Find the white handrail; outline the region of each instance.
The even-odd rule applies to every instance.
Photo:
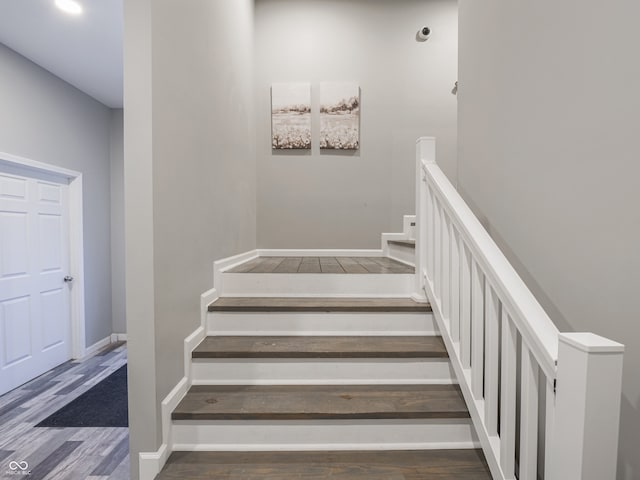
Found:
[[[623,345],[589,333],[561,334],[512,266],[435,162],[435,138],[423,137],[417,141],[416,184],[416,290],[425,292],[428,298],[494,479],[518,480],[606,480],[615,478],[621,386]],[[515,444],[517,430],[520,434],[518,449]]]
[[[559,331],[496,244],[438,166],[434,163],[428,164],[422,160],[422,168],[431,178],[433,187],[439,194],[445,208],[449,210],[450,218],[467,242],[468,247],[484,273],[490,280],[501,300],[512,314],[517,327],[524,337],[547,376],[555,377]]]

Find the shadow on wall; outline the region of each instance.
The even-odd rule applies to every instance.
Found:
[[[640,478],[640,458],[638,455],[638,445],[634,442],[628,441],[623,443],[622,439],[629,438],[633,438],[640,430],[640,412],[639,405],[633,405],[626,396],[623,395],[621,405],[621,417],[628,420],[620,424],[620,437],[621,441],[619,445],[617,478],[620,480],[635,480]],[[634,460],[634,464],[629,462],[630,458]]]
[[[575,331],[567,320],[520,260],[513,250],[512,251],[498,231],[494,229],[487,219],[468,195],[460,187],[459,192],[483,226],[517,272],[556,326],[562,332],[568,332]]]

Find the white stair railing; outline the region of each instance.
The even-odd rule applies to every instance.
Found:
[[[425,292],[431,304],[494,479],[544,480],[614,480],[616,471],[622,370],[623,345],[590,333],[573,333],[561,334],[497,246],[435,162],[435,138],[423,137],[417,141],[416,230],[416,282],[418,290]]]

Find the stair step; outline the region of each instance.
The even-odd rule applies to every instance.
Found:
[[[350,298],[328,297],[221,297],[207,307],[210,312],[222,311],[227,312],[364,312],[431,312],[431,306],[427,303],[420,303],[408,298]]]
[[[412,240],[408,239],[406,240],[390,240],[389,239],[388,244],[402,246],[402,247],[415,248],[415,240]]]
[[[173,420],[344,420],[367,419],[445,419],[468,418],[469,414],[460,390],[457,385],[289,385],[246,386],[242,385],[201,385],[192,387],[171,415]]]
[[[230,478],[240,478],[248,480],[276,479],[283,480],[298,480],[302,478],[311,480],[329,478],[336,480],[400,480],[404,479],[421,480],[435,479],[444,480],[491,480],[490,472],[481,449],[460,450],[363,451],[253,452],[173,452],[156,480],[173,480],[191,478],[215,480]]]
[[[419,336],[209,336],[194,350],[192,356],[199,359],[206,358],[444,358],[449,357],[441,337]]]

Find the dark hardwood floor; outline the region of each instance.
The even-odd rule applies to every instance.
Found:
[[[157,476],[157,480],[327,480],[492,480],[482,450],[470,449],[466,450],[375,451],[282,452],[173,452],[162,472]]]
[[[434,336],[245,336],[209,336],[204,339],[192,354],[192,358],[447,358],[448,354],[441,337]]]
[[[420,303],[408,298],[362,298],[340,297],[221,297],[207,307],[210,312],[218,311],[235,312],[367,312],[384,312],[407,313],[412,312],[425,313],[432,312],[429,303]]]
[[[174,420],[310,420],[351,419],[413,419],[436,418],[468,418],[469,414],[458,385],[441,385],[241,385],[205,385],[193,386],[171,415]]]
[[[227,271],[227,273],[308,273],[344,274],[413,274],[415,271],[413,267],[386,257],[258,257]]]

